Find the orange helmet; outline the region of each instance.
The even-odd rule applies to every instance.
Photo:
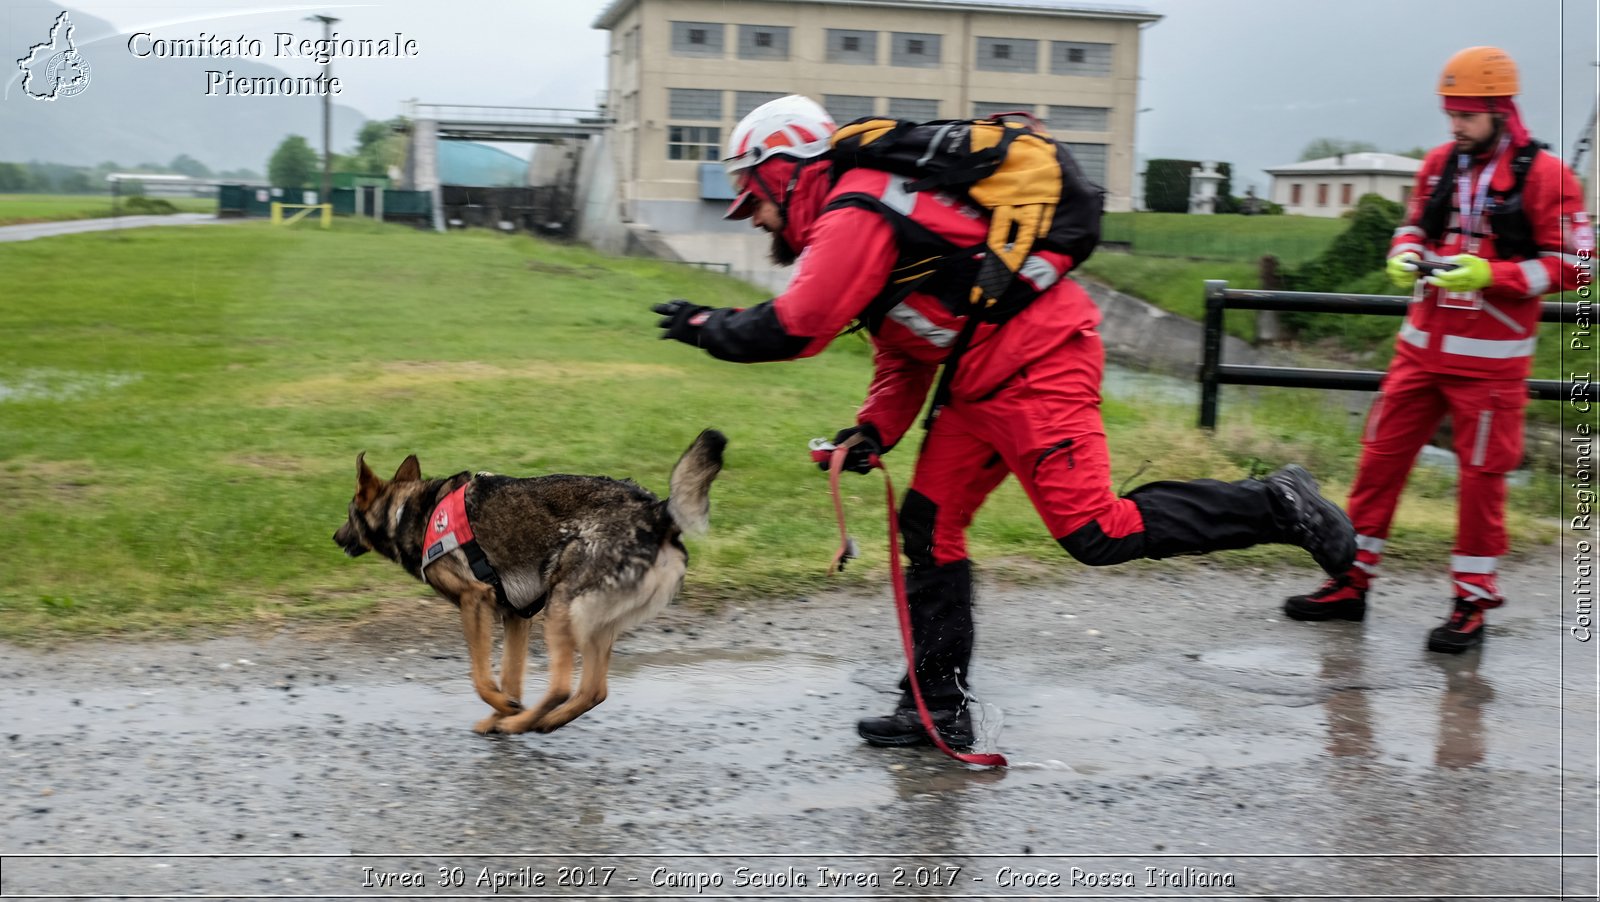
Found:
[[[1519,94],[1519,84],[1516,66],[1508,54],[1498,48],[1487,46],[1476,46],[1459,51],[1448,60],[1440,76],[1438,94],[1448,97],[1501,97]]]

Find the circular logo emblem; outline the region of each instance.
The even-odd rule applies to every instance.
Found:
[[[70,97],[82,93],[87,87],[90,81],[91,69],[89,65],[76,50],[58,52],[48,60],[45,69],[45,79],[47,84],[54,86],[54,97]]]
[[[434,524],[434,532],[442,532],[447,529],[449,522],[449,515],[445,512],[440,510]]]

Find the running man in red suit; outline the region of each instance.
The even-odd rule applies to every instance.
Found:
[[[1120,498],[1114,492],[1099,405],[1103,359],[1098,310],[1084,291],[1065,275],[1075,261],[1041,251],[1019,269],[1039,296],[1010,320],[979,325],[953,376],[949,398],[924,439],[901,513],[917,678],[942,738],[951,746],[971,745],[968,674],[973,643],[973,584],[964,535],[980,505],[1008,474],[1016,475],[1056,541],[1077,560],[1097,566],[1279,542],[1302,545],[1328,573],[1343,573],[1354,558],[1354,533],[1342,510],[1321,497],[1310,475],[1293,465],[1262,479],[1149,483]],[[885,453],[905,440],[963,324],[972,279],[931,280],[908,294],[891,284],[912,236],[932,233],[963,249],[982,244],[988,232],[988,211],[950,193],[907,191],[907,179],[874,169],[853,168],[835,179],[828,160],[833,123],[816,102],[793,94],[758,107],[731,133],[727,166],[739,193],[727,215],[771,233],[775,260],[795,263],[796,275],[780,297],[745,309],[711,309],[680,300],[657,305],[663,336],[695,346],[720,359],[748,363],[801,358],[817,354],[854,321],[862,321],[874,344],[874,377],[854,425],[839,432],[835,443],[860,435],[846,466],[865,474],[869,455]],[[927,741],[905,679],[895,712],[859,721],[858,732],[873,746],[915,745]]]

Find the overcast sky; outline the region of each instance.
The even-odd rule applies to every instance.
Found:
[[[1442,142],[1446,127],[1433,92],[1438,69],[1454,50],[1476,44],[1498,44],[1512,55],[1522,71],[1524,113],[1533,132],[1566,160],[1595,103],[1598,68],[1595,0],[1411,0],[1127,0],[1113,5],[1141,7],[1166,17],[1143,32],[1138,128],[1138,155],[1232,161],[1236,194],[1252,183],[1265,192],[1263,167],[1295,161],[1306,143],[1317,137],[1360,139],[1394,151]],[[277,30],[319,38],[320,26],[302,20],[314,11],[338,17],[341,36],[378,38],[398,33],[419,43],[416,59],[335,62],[344,89],[337,99],[377,119],[397,115],[407,97],[429,102],[593,108],[604,86],[607,34],[589,27],[607,0],[394,0],[320,5],[234,0],[76,0],[71,7],[108,21],[124,34],[150,29],[159,37],[245,34],[268,39]],[[4,0],[5,15],[16,34],[20,17],[52,16],[61,6],[46,0]],[[316,74],[308,61],[265,59],[294,74]]]

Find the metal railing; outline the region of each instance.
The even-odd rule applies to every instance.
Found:
[[[570,125],[603,125],[611,121],[602,111],[555,108],[536,108],[483,105],[410,103],[408,109],[408,116],[413,119],[504,124],[543,125],[557,124]]]
[[[1224,313],[1228,309],[1271,310],[1290,312],[1405,316],[1410,299],[1393,296],[1230,289],[1226,280],[1206,280],[1205,285],[1205,308],[1203,357],[1200,367],[1201,392],[1199,426],[1215,430],[1221,384],[1371,391],[1378,391],[1384,372],[1374,371],[1227,364],[1223,363]],[[1593,387],[1590,381],[1531,379],[1527,382],[1530,396],[1543,400],[1593,400]],[[1576,322],[1578,305],[1542,301],[1541,322]]]

